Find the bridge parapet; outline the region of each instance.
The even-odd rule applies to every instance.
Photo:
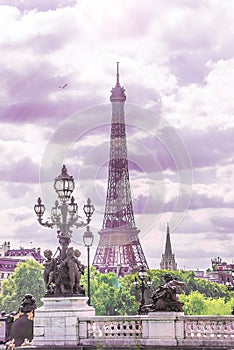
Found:
[[[231,340],[234,342],[234,316],[218,316],[214,317],[208,316],[184,316],[185,334],[185,338],[190,339],[199,339],[204,338],[202,339],[223,340]]]
[[[103,317],[95,316],[87,318],[83,317],[79,318],[78,323],[78,336],[80,345],[93,346],[113,347],[140,346],[162,346],[186,348],[229,349],[234,349],[234,316],[184,316],[183,313],[163,312],[158,312],[147,315],[133,316],[101,316]]]

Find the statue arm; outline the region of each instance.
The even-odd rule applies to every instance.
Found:
[[[176,285],[183,287],[187,286],[186,285],[186,283],[182,281],[174,280],[176,281],[174,281]]]

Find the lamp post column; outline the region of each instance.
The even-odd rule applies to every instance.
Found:
[[[87,276],[88,282],[87,280],[88,294],[88,299],[87,304],[90,305],[91,305],[91,299],[90,282],[90,247],[92,246],[94,237],[90,229],[89,225],[87,226],[87,230],[88,231],[84,232],[83,239],[84,244],[87,248]]]
[[[71,239],[67,237],[61,236],[58,235],[60,246],[61,246],[60,257],[62,261],[66,258],[66,255],[67,249],[71,241]]]
[[[145,296],[144,298],[145,291],[146,287],[145,289],[145,284],[143,280],[141,280],[141,287],[140,285],[141,291],[141,302],[139,310],[143,309],[142,308],[145,304]]]
[[[90,285],[90,248],[91,247],[87,246],[87,258],[88,262],[87,260],[88,265],[87,267],[88,283],[88,305],[91,305],[91,300]]]

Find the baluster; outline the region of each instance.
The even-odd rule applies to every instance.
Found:
[[[127,328],[126,321],[124,321],[123,324],[123,336],[126,337],[127,333]]]
[[[204,338],[205,334],[205,322],[204,321],[200,321],[199,324],[199,332],[198,337],[200,338]]]
[[[112,323],[113,325],[113,337],[116,338],[118,337],[117,332],[118,334],[118,327],[117,329],[118,323],[116,321]]]
[[[104,337],[108,337],[110,331],[108,321],[105,321],[103,324],[103,335]]]
[[[125,330],[125,337],[128,338],[129,336],[129,322],[127,321],[124,322]]]
[[[212,339],[213,338],[217,337],[217,331],[216,322],[214,321],[210,321],[212,333],[211,334]]]
[[[214,331],[216,332],[214,332],[217,338],[219,339],[220,338],[220,334],[219,323],[217,320],[215,323],[215,330]]]
[[[225,327],[224,322],[222,321],[218,321],[217,327],[219,335],[219,339],[224,339]]]
[[[93,322],[92,321],[88,322],[87,320],[88,337],[89,338],[94,338],[93,329]]]
[[[207,338],[212,338],[213,336],[213,331],[212,322],[211,322],[208,320],[206,320],[205,325],[205,335],[203,335]]]
[[[232,321],[226,321],[226,337],[227,339],[231,339],[233,337],[231,336],[233,331],[232,326]],[[233,325],[234,327],[234,322]]]
[[[137,321],[134,322],[135,335],[138,337],[142,335],[142,329],[141,324]]]
[[[90,327],[90,331],[91,337],[96,338],[96,337],[98,334],[97,326],[96,322],[92,321],[91,320]]]
[[[191,321],[187,321],[186,323],[185,321],[185,330],[186,338],[191,338],[193,337],[192,330],[192,323]]]
[[[118,333],[117,331],[117,335],[119,338],[122,334],[121,333],[121,324],[119,321],[117,325],[117,329]]]
[[[193,324],[193,330],[194,338],[198,338],[199,336],[198,337],[199,331],[199,321],[194,321]]]
[[[109,321],[105,322],[105,333],[106,337],[110,337],[111,335],[111,323],[112,322]]]
[[[114,331],[115,333],[114,327],[115,329],[114,322],[110,322],[110,333],[113,338],[114,336]]]

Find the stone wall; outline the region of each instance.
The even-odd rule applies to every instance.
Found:
[[[157,347],[167,348],[188,349],[190,350],[195,348],[208,349],[234,349],[234,316],[228,316],[224,317],[220,316],[184,316],[183,313],[164,312],[160,313],[158,312],[147,315],[122,317],[115,316],[109,317],[104,317],[80,318],[78,324],[78,332],[79,340],[78,344],[86,346],[107,347],[130,347],[134,346],[150,348]]]
[[[39,349],[46,347],[72,347],[76,348],[80,347],[103,348],[123,348],[154,349],[156,346],[158,350],[163,349],[206,349],[234,349],[234,316],[186,316],[182,313],[170,312],[154,312],[147,315],[127,316],[95,316],[95,311],[93,307],[88,306],[86,297],[78,298],[44,298],[44,305],[40,308],[35,310],[33,346]]]

